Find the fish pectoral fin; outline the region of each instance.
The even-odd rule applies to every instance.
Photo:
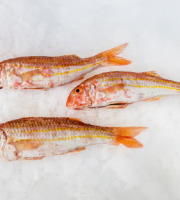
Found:
[[[148,99],[142,100],[145,101],[157,101],[161,99],[163,97],[161,96],[157,97],[155,97]]]
[[[66,153],[73,153],[82,151],[86,149],[85,147],[81,147],[77,148]]]
[[[142,72],[142,74],[150,75],[153,76],[157,77],[162,78],[157,72],[153,71],[149,71],[147,72]]]
[[[21,81],[26,81],[31,79],[33,76],[38,75],[42,75],[42,70],[41,69],[38,69],[34,70],[20,74],[16,75],[18,76],[23,80]]]
[[[115,85],[107,88],[101,91],[104,93],[107,95],[107,94],[111,94],[116,92],[122,89],[124,89],[125,85],[122,83]]]
[[[108,109],[120,109],[125,108],[131,103],[121,103],[117,104],[111,104],[105,107]]]
[[[19,151],[28,150],[33,150],[37,149],[42,145],[45,143],[42,141],[33,141],[25,140],[21,140],[19,141],[15,141],[11,143],[16,149],[19,153]]]

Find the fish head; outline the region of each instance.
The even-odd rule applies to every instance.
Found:
[[[89,87],[90,85],[85,83],[81,83],[81,84],[74,88],[69,95],[68,99],[67,100],[66,105],[68,108],[75,109],[84,109],[90,107],[91,107],[92,103],[89,93],[90,91],[90,87]]]

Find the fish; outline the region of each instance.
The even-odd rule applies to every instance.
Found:
[[[132,62],[116,55],[120,54],[127,45],[127,43],[108,50],[91,57],[85,58],[81,58],[76,55],[67,55],[56,57],[37,56],[27,57],[21,57],[10,59],[0,62],[0,88],[25,89],[48,89],[54,87],[60,86],[78,80],[82,79],[85,74],[99,67],[111,65],[126,65]]]
[[[134,72],[116,71],[107,72],[96,75],[86,80],[81,83],[71,91],[66,102],[66,106],[71,109],[77,109],[103,108],[125,108],[133,103],[141,101],[157,101],[162,97],[168,95],[180,94],[180,82],[178,82],[162,78],[161,76],[154,71],[144,72],[138,73]]]
[[[73,118],[53,117],[31,117],[27,118],[22,118],[14,120],[4,123],[0,124],[0,158],[7,161],[22,160],[39,160],[45,157],[50,156],[57,155],[85,150],[86,147],[90,145],[107,144],[117,145],[122,144],[130,148],[139,148],[143,146],[141,143],[134,138],[138,134],[146,129],[146,127],[104,127],[87,124],[83,123],[81,120]]]

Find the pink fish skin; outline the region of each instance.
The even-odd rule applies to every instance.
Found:
[[[130,61],[117,56],[128,44],[124,44],[103,52],[91,57],[87,58],[81,58],[75,55],[68,55],[56,57],[41,57],[43,56],[22,57],[10,59],[0,62],[0,88],[12,88],[37,89],[50,88],[60,86],[82,78],[87,73],[99,67],[110,65],[126,65],[130,63]]]
[[[135,102],[142,101],[152,101],[159,100],[163,96],[175,94],[180,94],[180,83],[170,80],[165,79],[161,77],[154,71],[148,72],[137,73],[133,72],[127,72],[115,71],[113,72],[107,72],[100,74],[94,76],[86,80],[80,84],[74,89],[71,92],[67,100],[66,107],[73,109],[78,109],[97,108],[101,107],[112,108],[124,108],[129,105]]]

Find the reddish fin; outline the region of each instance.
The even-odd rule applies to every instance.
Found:
[[[142,101],[157,101],[161,99],[163,97],[160,96],[158,97],[156,97],[144,100]]]
[[[31,80],[32,77],[38,75],[42,75],[42,70],[38,69],[33,70],[28,72],[26,72],[22,74],[17,74],[15,75],[19,77],[23,80],[21,81],[26,81]]]
[[[71,120],[83,123],[80,119],[76,118],[68,118]]]
[[[41,157],[34,157],[31,158],[29,157],[23,159],[27,160],[41,160],[45,157],[43,156]]]
[[[126,137],[128,138],[122,138],[117,141],[123,144],[123,145],[129,148],[139,148],[143,147],[143,145],[135,139],[130,137]],[[118,146],[118,143],[117,144]]]
[[[118,104],[114,104],[106,106],[107,109],[121,109],[125,108],[130,104],[126,103],[122,103]]]
[[[162,78],[157,72],[153,71],[149,71],[147,72],[142,72],[142,74],[150,75],[153,76],[157,77]]]
[[[11,143],[12,142],[8,143],[11,144],[15,147],[17,151],[29,150],[33,150],[38,148],[44,144],[44,142],[42,141],[36,141],[22,140],[18,140],[20,141],[15,141]]]
[[[111,49],[103,52],[99,54],[98,55],[98,56],[102,56],[106,58],[107,63],[110,65],[126,65],[131,63],[131,61],[125,59],[117,56],[119,54],[120,54],[127,45],[127,43],[122,45],[121,45]]]
[[[106,95],[114,93],[122,89],[124,89],[124,86],[126,86],[122,83],[115,85],[110,87],[103,90],[101,91],[104,92]]]
[[[143,146],[142,144],[135,139],[133,137],[137,135],[142,131],[146,129],[146,127],[116,127],[112,128],[113,130],[113,132],[116,137],[115,136],[115,141],[112,143],[115,145],[119,145],[120,143],[124,145],[129,148],[139,148]]]
[[[78,56],[74,54],[72,55],[65,55],[57,57],[60,58],[68,60],[80,60],[82,59]]]
[[[66,153],[73,153],[82,151],[86,149],[85,147],[79,147],[81,148],[77,148]]]

